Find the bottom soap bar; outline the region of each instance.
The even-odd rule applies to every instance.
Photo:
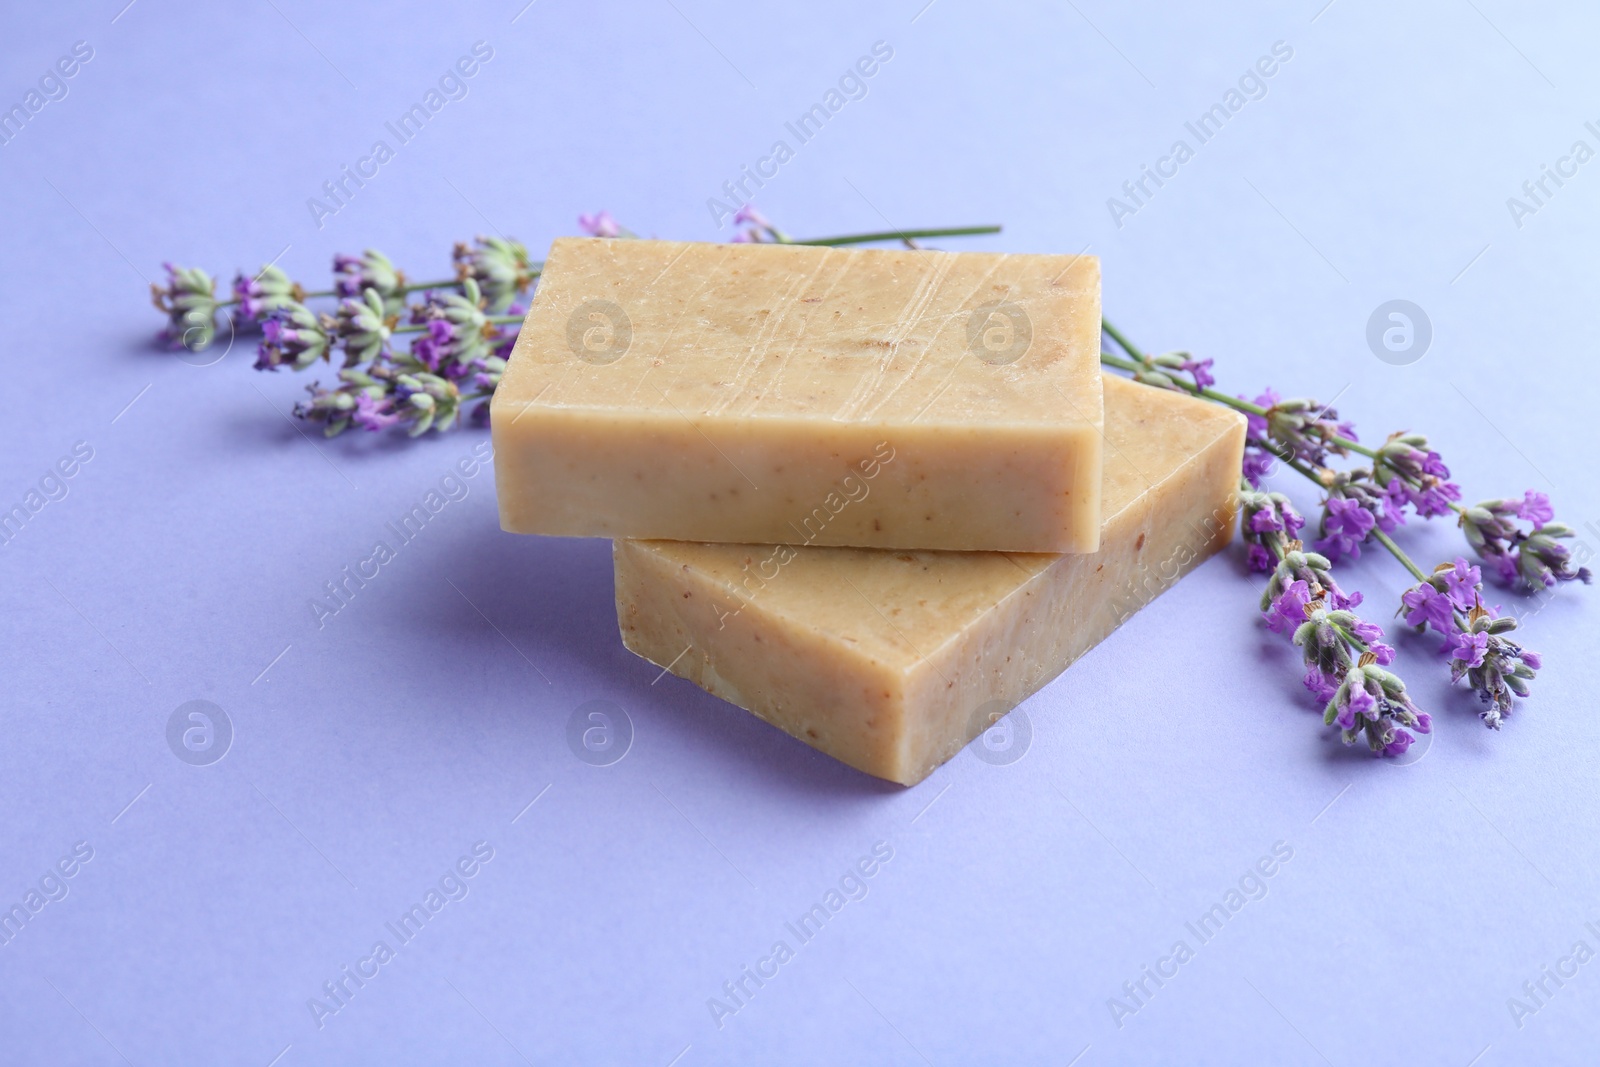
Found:
[[[617,606],[622,637],[628,649],[755,714],[825,753],[869,774],[908,785],[921,781],[1003,713],[1037,690],[1231,537],[1245,428],[1244,417],[1213,403],[1107,376],[1104,391],[1106,440],[1100,551],[1085,556],[616,540],[614,547]]]

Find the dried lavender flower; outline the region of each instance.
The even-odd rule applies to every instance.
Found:
[[[336,254],[333,260],[335,279],[335,294],[342,298],[360,298],[365,292],[374,291],[381,299],[386,314],[396,314],[402,309],[406,287],[406,278],[383,253],[369,248],[359,256]]]
[[[304,301],[306,297],[304,290],[279,268],[269,263],[251,278],[241,273],[235,276],[232,286],[233,297],[240,310],[240,317],[246,325],[259,325],[271,311]]]
[[[411,308],[411,323],[426,326],[426,331],[413,344],[409,358],[400,360],[409,369],[419,372],[435,373],[453,379],[463,378],[477,372],[483,360],[492,354],[492,342],[500,341],[498,330],[488,319],[483,309],[483,300],[475,279],[469,277],[463,280],[461,293],[430,292],[424,302]]]
[[[1520,499],[1512,498],[1487,501],[1462,509],[1460,523],[1469,545],[1479,557],[1492,564],[1503,581],[1513,586],[1539,592],[1558,583],[1577,580],[1589,585],[1593,575],[1587,567],[1574,567],[1570,550],[1558,542],[1575,536],[1575,531],[1565,523],[1553,522],[1554,513],[1547,495],[1530,490]],[[1517,524],[1519,519],[1530,522],[1533,528],[1526,532]]]
[[[387,347],[395,321],[394,317],[387,314],[382,296],[376,289],[366,289],[361,297],[345,299],[339,305],[334,329],[343,345],[345,353],[344,366],[349,367],[371,362],[387,352]]]
[[[1328,455],[1347,455],[1347,448],[1336,439],[1357,441],[1352,423],[1340,421],[1336,411],[1309,398],[1283,399],[1270,387],[1250,403],[1265,410],[1260,414],[1246,410],[1249,437],[1267,443],[1278,456],[1292,458],[1315,467],[1325,466]]]
[[[487,310],[493,315],[506,309],[517,296],[527,290],[539,276],[539,265],[532,263],[527,249],[522,243],[495,237],[476,236],[475,247],[459,242],[455,244],[452,256],[459,279],[474,281],[480,290]]]
[[[263,323],[263,338],[259,345],[255,367],[259,370],[276,370],[285,364],[299,371],[320,359],[326,359],[335,340],[335,321],[327,315],[319,315],[301,303],[294,303],[274,309]]]
[[[1210,359],[1195,361],[1189,352],[1175,351],[1144,357],[1140,369],[1134,372],[1134,379],[1144,384],[1192,394],[1211,387],[1216,383],[1209,370],[1215,362]],[[1180,384],[1174,376],[1179,373],[1188,374],[1192,383]]]
[[[168,276],[164,287],[151,283],[152,304],[168,316],[168,323],[160,335],[164,341],[198,352],[210,345],[215,335],[215,313],[219,305],[215,292],[215,280],[200,268],[180,268],[169,262],[162,264]]]

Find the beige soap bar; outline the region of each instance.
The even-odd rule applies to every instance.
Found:
[[[1093,257],[562,238],[553,245],[535,298],[491,407],[502,527],[519,533],[882,547],[1088,552],[1097,546],[1102,458],[1099,265]]]
[[[1105,382],[1107,444],[1101,550],[1095,555],[1054,555],[616,541],[614,551],[619,624],[626,647],[862,771],[908,785],[922,780],[1004,712],[1044,685],[1177,579],[1229,542],[1246,424],[1241,416],[1208,402],[1110,377]]]

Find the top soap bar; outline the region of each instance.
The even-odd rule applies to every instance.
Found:
[[[1091,257],[562,238],[551,249],[538,290],[491,406],[501,524],[508,531],[563,535],[934,549],[1090,552],[1099,544],[1103,411],[1099,362],[1100,282],[1098,261]]]

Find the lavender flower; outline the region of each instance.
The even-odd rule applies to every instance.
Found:
[[[1405,727],[1425,733],[1431,731],[1431,719],[1411,702],[1400,678],[1384,668],[1395,659],[1395,649],[1381,641],[1383,629],[1358,617],[1349,608],[1355,598],[1341,598],[1347,606],[1330,608],[1321,595],[1313,597],[1313,581],[1293,576],[1298,565],[1286,555],[1262,599],[1263,615],[1273,632],[1290,635],[1294,644],[1302,649],[1306,673],[1303,684],[1324,704],[1324,723],[1339,725],[1346,745],[1363,736],[1374,753],[1393,756],[1403,753],[1414,740]]]
[[[1272,571],[1258,606],[1270,631],[1287,636],[1302,650],[1305,669],[1304,684],[1324,705],[1324,722],[1339,725],[1346,745],[1363,736],[1374,753],[1392,756],[1404,753],[1414,739],[1407,729],[1428,733],[1432,721],[1411,702],[1399,677],[1384,669],[1395,660],[1395,648],[1383,642],[1384,630],[1351,611],[1363,601],[1360,593],[1346,594],[1332,578],[1328,557],[1306,550],[1294,534],[1305,524],[1284,495],[1253,490],[1245,480],[1240,489],[1242,537],[1248,545],[1252,569]],[[1373,521],[1356,502],[1341,498],[1342,504]]]
[[[1547,495],[1528,489],[1524,495],[1524,500],[1517,510],[1518,517],[1531,522],[1536,531],[1554,519],[1554,512]]]
[[[375,249],[368,249],[360,256],[336,254],[333,261],[336,295],[342,298],[360,298],[366,291],[375,291],[381,299],[387,314],[396,314],[403,304],[406,282],[404,273],[396,269],[388,257]]]
[[[1436,631],[1447,636],[1454,632],[1454,607],[1449,598],[1429,583],[1424,583],[1402,594],[1402,609],[1406,623],[1421,629],[1431,626]]]
[[[151,283],[152,304],[168,316],[168,323],[159,336],[175,347],[180,346],[197,352],[209,346],[215,336],[215,313],[219,303],[215,295],[215,280],[199,268],[179,268],[169,262],[162,264],[168,275],[165,287]]]
[[[1418,628],[1430,627],[1445,637],[1444,652],[1449,660],[1453,682],[1466,678],[1483,705],[1480,715],[1487,727],[1497,730],[1512,710],[1512,697],[1528,697],[1530,684],[1543,662],[1537,653],[1525,649],[1505,636],[1518,628],[1517,621],[1483,605],[1480,569],[1459,557],[1452,563],[1439,565],[1428,578],[1402,595],[1402,611],[1406,611],[1405,622]]]
[[[355,410],[352,414],[352,422],[371,432],[379,431],[400,422],[400,416],[392,412],[392,401],[386,396],[374,396],[371,392],[363,391],[356,396]]]
[[[386,315],[383,298],[376,289],[366,289],[360,298],[344,299],[338,308],[335,331],[342,342],[345,352],[344,364],[346,368],[373,361],[385,352],[396,319]]]
[[[1308,398],[1283,400],[1274,390],[1268,388],[1252,402],[1266,411],[1262,415],[1246,412],[1249,438],[1266,443],[1278,456],[1292,458],[1315,467],[1325,466],[1328,455],[1346,455],[1348,450],[1334,439],[1357,440],[1353,426],[1347,422],[1341,422],[1336,411]]]
[[[1339,725],[1344,743],[1350,744],[1363,737],[1375,755],[1401,756],[1415,740],[1407,728],[1423,733],[1431,732],[1432,719],[1409,699],[1402,679],[1378,664],[1374,656],[1367,654],[1345,671],[1324,712],[1325,725]],[[1309,618],[1303,629],[1323,625]]]
[[[377,430],[400,420],[389,415],[391,382],[380,373],[371,373],[349,368],[339,371],[340,386],[326,391],[316,381],[306,388],[312,400],[295,405],[295,413],[297,417],[324,424],[324,436],[335,437],[354,424],[372,430]]]
[[[259,370],[276,370],[287,364],[296,370],[304,369],[320,358],[326,358],[335,339],[334,320],[325,315],[318,315],[302,304],[294,303],[272,310],[263,324],[263,338],[259,345],[255,368]]]
[[[1360,545],[1374,529],[1375,521],[1373,514],[1364,507],[1361,501],[1347,497],[1333,496],[1327,499],[1321,521],[1321,530],[1325,535],[1314,543],[1317,549],[1335,562],[1345,554],[1355,559],[1360,557]]]
[[[1304,521],[1285,494],[1261,492],[1246,484],[1240,483],[1241,537],[1247,545],[1251,569],[1264,573],[1271,572],[1277,564],[1277,555],[1268,549],[1265,540],[1268,535],[1281,534],[1281,540],[1285,543],[1297,541],[1299,531],[1304,525]]]
[[[1261,448],[1248,444],[1244,452],[1242,466],[1242,475],[1251,488],[1260,490],[1262,479],[1272,474],[1276,467],[1276,458]]]
[[[604,209],[595,214],[579,214],[578,223],[581,230],[589,236],[607,238],[615,238],[620,236],[625,232],[609,212]]]
[[[1378,448],[1373,469],[1373,479],[1396,497],[1415,507],[1418,514],[1425,518],[1448,514],[1461,496],[1460,487],[1447,480],[1451,473],[1437,452],[1430,451],[1425,435],[1411,433],[1394,433]]]
[[[527,248],[521,243],[494,237],[476,236],[474,247],[459,242],[455,244],[452,256],[458,278],[475,280],[490,312],[496,315],[506,308],[517,295],[526,291],[537,278],[541,265],[531,262]]]
[[[1502,636],[1516,628],[1516,619],[1498,616],[1479,605],[1467,616],[1467,630],[1457,636],[1451,647],[1452,681],[1465,677],[1483,706],[1479,714],[1487,727],[1498,730],[1504,718],[1512,712],[1512,696],[1526,698],[1531,694],[1529,685],[1543,663],[1539,655]]]
[[[1189,352],[1176,351],[1145,357],[1141,362],[1141,368],[1134,373],[1134,379],[1144,384],[1193,394],[1215,385],[1215,380],[1209,371],[1215,361],[1211,359],[1196,361]],[[1176,372],[1189,374],[1192,384],[1180,384],[1173,376]]]
[[[401,361],[410,369],[418,373],[435,373],[451,379],[464,378],[479,371],[492,352],[491,342],[499,343],[499,332],[488,321],[482,306],[482,296],[475,280],[469,277],[463,280],[461,293],[429,293],[425,303],[412,306],[411,322],[428,327],[425,333],[414,342],[409,358]]]
[[[407,434],[415,438],[431,428],[442,432],[452,427],[458,417],[460,398],[458,390],[454,382],[430,373],[400,374],[395,379],[395,408],[401,418],[412,422]]]
[[[304,301],[305,291],[277,266],[265,265],[254,277],[248,277],[242,273],[236,275],[232,285],[232,291],[240,309],[242,320],[247,324],[259,324],[271,311]]]
[[[1575,531],[1567,524],[1552,521],[1554,514],[1546,495],[1529,490],[1522,499],[1487,500],[1461,510],[1461,526],[1468,542],[1478,556],[1492,564],[1504,582],[1538,592],[1562,582],[1577,580],[1589,585],[1593,576],[1587,567],[1573,568],[1571,552],[1558,541],[1575,536]],[[1531,521],[1534,529],[1526,532],[1518,525],[1517,519]]]
[[[788,240],[787,236],[770,222],[753,204],[747,202],[738,209],[733,217],[734,227],[741,227],[730,240],[735,243],[760,243],[783,242]]]

